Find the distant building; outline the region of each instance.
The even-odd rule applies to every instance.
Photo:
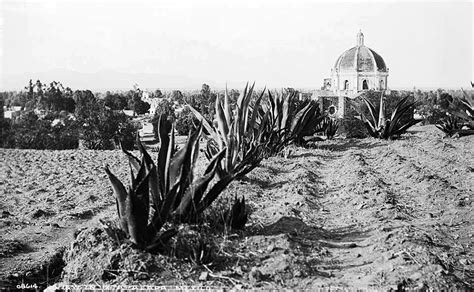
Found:
[[[382,57],[364,44],[364,34],[360,31],[357,35],[355,46],[343,52],[337,59],[334,66],[331,70],[331,78],[324,78],[321,90],[318,90],[313,93],[313,99],[319,99],[322,105],[326,103],[320,100],[324,98],[331,100],[330,111],[340,117],[344,117],[345,101],[345,97],[353,98],[360,92],[366,90],[379,90],[377,91],[387,90],[388,86],[387,84],[389,71]],[[327,106],[322,108],[328,110]]]
[[[149,114],[153,116],[155,114],[157,106],[159,105],[161,99],[159,98],[154,97],[148,92],[144,91],[142,94],[142,101],[146,102],[146,103],[150,104]]]

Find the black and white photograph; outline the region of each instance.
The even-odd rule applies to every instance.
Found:
[[[0,0],[0,291],[226,291],[257,290],[468,291],[474,288],[474,41],[474,1],[247,0]]]

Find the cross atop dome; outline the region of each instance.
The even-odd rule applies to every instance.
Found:
[[[364,46],[364,36],[361,30],[359,30],[359,33],[357,35],[357,46]]]

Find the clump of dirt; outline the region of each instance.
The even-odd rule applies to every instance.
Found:
[[[207,264],[215,259],[216,242],[211,236],[204,237],[202,232],[197,232],[196,227],[182,226],[177,235],[169,242],[168,249],[159,254],[153,254],[136,249],[131,243],[126,240],[119,241],[111,236],[105,231],[104,223],[110,228],[116,222],[95,221],[90,226],[79,231],[74,241],[64,254],[64,260],[68,264],[64,267],[62,281],[67,284],[76,283],[141,284],[148,283],[152,281],[159,281],[164,285],[181,285],[188,283],[184,279],[198,273],[195,268],[202,264]]]
[[[4,239],[0,238],[0,258],[10,257],[14,255],[23,251],[27,251],[29,249],[28,245],[18,240],[12,240]]]

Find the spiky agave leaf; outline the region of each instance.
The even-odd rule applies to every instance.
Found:
[[[160,148],[158,153],[157,164],[158,186],[160,201],[164,200],[164,194],[167,193],[167,174],[165,173],[166,169],[166,165],[168,160],[169,148],[174,148],[174,141],[170,141],[169,132],[173,126],[169,127],[168,121],[165,116],[161,115],[158,121],[158,132],[160,139]],[[174,139],[174,135],[171,135],[171,139]]]
[[[461,89],[463,93],[464,97],[460,99],[463,105],[464,105],[464,109],[468,114],[471,118],[474,117],[474,98],[472,94],[470,95],[465,92],[464,89]]]
[[[149,239],[150,234],[147,231],[149,212],[149,197],[148,180],[150,173],[146,171],[138,173],[141,175],[137,175],[136,181],[132,182],[132,188],[129,188],[127,203],[128,229],[130,234],[130,238],[132,242],[141,248],[144,248]],[[145,168],[143,163],[141,169]]]
[[[375,106],[370,100],[363,96],[361,96],[362,99],[365,103],[369,111],[371,118],[372,119],[368,119],[363,112],[360,112],[361,118],[360,118],[364,123],[369,134],[371,136],[375,138],[379,138],[380,136],[381,128],[379,124],[379,116],[377,113]]]
[[[219,154],[214,157],[206,169],[203,176],[197,179],[188,187],[184,196],[179,205],[176,209],[174,213],[175,215],[185,221],[192,218],[196,216],[197,212],[197,207],[203,196],[209,184],[214,177],[216,170],[216,168],[220,161],[224,157],[225,150],[222,150]]]
[[[384,136],[385,140],[386,139],[403,134],[407,129],[421,121],[420,119],[416,119],[412,118],[407,121],[408,122],[403,123],[402,119],[404,114],[409,110],[414,108],[416,102],[407,102],[409,97],[410,96],[406,96],[406,97],[400,100],[397,104],[391,116],[390,123],[389,125],[386,125],[387,131]]]
[[[379,108],[378,123],[378,128],[386,128],[385,109],[384,99],[383,96],[383,92],[381,92]],[[394,112],[398,111],[397,110],[396,108]]]
[[[189,135],[186,143],[182,150],[183,150],[183,158],[180,163],[180,167],[176,170],[173,164],[173,170],[177,172],[169,174],[177,177],[175,184],[179,186],[178,191],[176,195],[177,196],[174,207],[175,208],[178,206],[186,190],[193,180],[193,172],[194,162],[193,159],[197,158],[194,154],[199,152],[199,139],[202,133],[202,122],[196,131],[195,131]]]
[[[197,213],[201,213],[202,212],[211,205],[223,190],[235,179],[234,175],[229,174],[224,177],[219,179],[211,188],[198,204],[197,209],[196,207]]]
[[[304,141],[303,137],[313,135],[317,129],[316,125],[318,125],[324,118],[319,111],[319,104],[312,102],[308,102],[303,108],[298,111],[292,120],[291,125],[290,132],[290,136],[296,144],[301,145]]]
[[[127,150],[122,146],[121,148],[124,153],[126,154],[130,164],[136,172],[137,170],[138,172],[140,165],[140,159],[134,155],[129,151]],[[121,143],[122,145],[122,142]]]
[[[218,143],[222,143],[222,141],[219,135],[215,129],[214,128],[205,118],[200,112],[189,105],[186,105],[195,116],[202,124],[202,125],[206,130],[209,134],[210,138]]]
[[[116,199],[117,210],[121,229],[128,235],[129,235],[127,220],[128,220],[126,210],[126,202],[128,195],[127,191],[122,183],[110,170],[108,165],[106,165],[105,170],[111,182]]]

